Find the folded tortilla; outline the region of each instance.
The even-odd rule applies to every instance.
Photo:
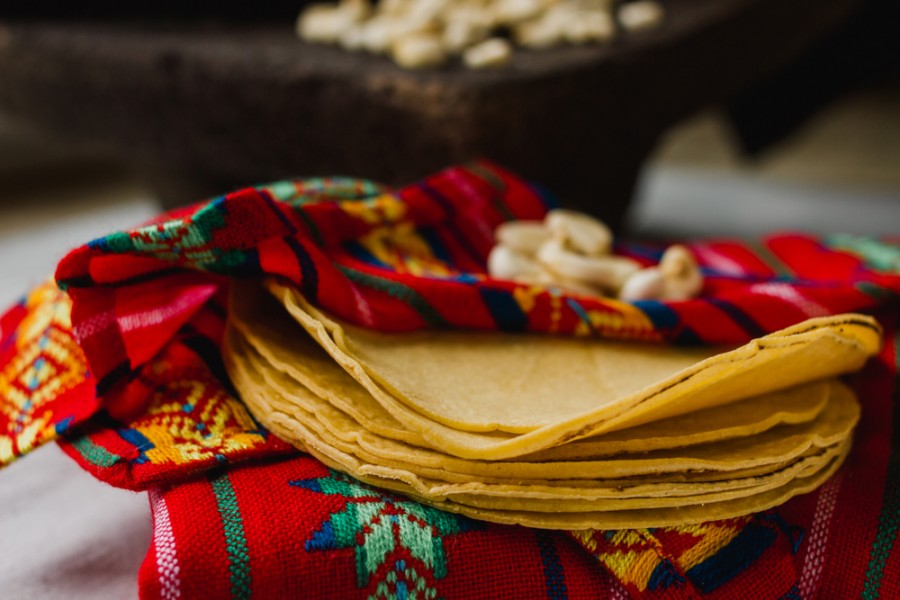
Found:
[[[820,427],[800,426],[817,433],[810,436],[810,445],[817,448],[765,475],[708,483],[652,483],[633,481],[631,487],[620,482],[610,486],[600,479],[590,486],[572,487],[568,481],[522,481],[517,484],[494,484],[477,481],[459,484],[429,479],[420,473],[399,468],[407,465],[387,464],[363,452],[351,442],[346,442],[330,433],[317,417],[322,414],[296,410],[298,405],[280,394],[290,382],[283,374],[253,358],[252,348],[239,349],[240,342],[232,332],[226,344],[229,367],[235,382],[250,405],[275,432],[317,456],[323,456],[360,479],[371,477],[399,482],[402,491],[436,502],[453,502],[462,513],[477,509],[541,512],[589,512],[670,508],[730,501],[747,496],[756,496],[791,485],[793,479],[810,477],[844,453],[849,439],[849,431],[858,416],[858,409],[850,391],[839,383],[834,383],[833,401],[823,413]],[[724,458],[730,465],[743,454],[744,462],[753,463],[759,448],[746,444],[710,451],[710,447],[729,446],[754,439],[738,439],[714,444],[702,444],[697,448],[707,461],[709,456]],[[658,451],[625,461],[607,460],[619,467],[636,464],[646,468],[656,463],[664,471],[678,462]],[[414,449],[410,448],[413,470],[417,462]],[[773,441],[790,438],[772,434]],[[513,466],[502,462],[495,465],[501,468]],[[441,474],[440,468],[425,475]],[[596,467],[587,472],[597,473]]]
[[[295,386],[307,389],[350,417],[361,426],[385,438],[420,446],[428,446],[424,438],[408,430],[388,413],[370,394],[294,324],[271,298],[244,291],[233,297],[231,324],[250,347],[267,362],[293,379]],[[568,444],[523,457],[522,460],[574,459],[671,448],[756,434],[782,423],[796,424],[811,421],[826,406],[828,387],[823,382],[816,382],[720,407],[699,411],[664,421],[651,423]],[[496,433],[490,440],[498,439]]]
[[[462,459],[433,450],[378,437],[281,372],[266,364],[261,357],[235,337],[233,331],[226,340],[231,373],[255,415],[266,424],[270,424],[274,411],[282,414],[282,422],[293,419],[310,427],[313,419],[323,428],[318,434],[325,442],[384,466],[392,466],[437,479],[454,476],[463,481],[473,481],[483,478],[527,481],[531,486],[537,480],[576,479],[606,479],[690,472],[729,471],[771,465],[772,469],[793,460],[811,448],[825,448],[847,438],[858,419],[859,408],[850,390],[838,382],[826,384],[830,400],[818,418],[808,423],[774,428],[760,434],[679,448],[572,461],[486,461]]]
[[[818,485],[846,456],[860,409],[852,392],[833,377],[860,367],[880,346],[880,330],[872,319],[857,314],[815,319],[724,352],[529,335],[436,332],[396,335],[377,333],[338,323],[308,304],[295,290],[269,281],[268,292],[248,286],[234,286],[223,355],[231,378],[255,417],[276,434],[331,466],[366,482],[397,491],[437,507],[496,522],[555,528],[659,526],[735,516],[767,508]]]
[[[544,396],[539,385],[533,395],[528,387],[516,386],[520,393],[506,397],[496,392],[504,383],[491,374],[516,372],[519,358],[529,349],[537,357],[561,351],[569,353],[568,366],[555,375],[556,395],[567,396],[565,386],[595,365],[599,350],[591,349],[580,361],[572,350],[591,342],[612,357],[618,354],[623,344],[598,340],[588,341],[544,336],[509,335],[518,349],[514,359],[499,347],[489,354],[479,353],[478,360],[466,363],[455,339],[463,334],[443,332],[427,333],[439,345],[440,333],[454,339],[447,349],[453,360],[431,352],[430,358],[419,356],[405,335],[363,333],[366,341],[352,346],[366,348],[364,361],[342,349],[345,329],[309,306],[295,290],[270,282],[268,287],[319,345],[370,394],[366,404],[376,403],[404,428],[421,437],[424,444],[462,458],[495,460],[522,456],[585,438],[702,410],[858,369],[880,347],[880,328],[872,318],[856,314],[824,319],[814,319],[696,363],[660,381],[653,379],[660,371],[646,364],[672,364],[656,346],[639,346],[648,352],[644,361],[636,361],[631,370],[648,373],[644,389],[614,400],[584,396],[578,400],[585,409],[577,416],[556,416],[553,396]],[[486,416],[481,429],[513,410],[548,423],[526,433],[518,434],[497,430],[479,432],[454,427],[429,416],[436,405],[447,406],[457,404],[456,414],[461,415],[474,406],[482,416],[495,411],[494,417]],[[414,398],[395,395],[370,376],[367,366],[377,372],[386,361],[378,356],[373,340],[386,347],[399,347],[389,354],[404,367],[397,370],[420,382],[422,377],[411,374],[420,370],[433,371],[440,367],[453,374],[435,380]],[[459,393],[453,382],[474,381],[491,392],[488,396]],[[697,358],[696,350],[667,349],[675,354]],[[411,386],[406,379],[391,384],[394,390]],[[299,335],[294,343],[306,343]]]

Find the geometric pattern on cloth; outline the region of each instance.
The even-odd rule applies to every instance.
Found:
[[[807,533],[801,548],[801,572],[797,582],[795,598],[900,598],[900,332],[897,328],[897,312],[884,312],[877,316],[885,328],[885,342],[881,353],[870,361],[863,370],[847,378],[862,402],[861,419],[855,430],[853,448],[840,472],[814,494],[803,496],[779,508],[779,513],[789,522],[802,526]]]
[[[156,534],[141,573],[142,596],[164,596],[163,586],[178,586],[180,597],[199,597],[208,587],[239,598],[248,590],[257,598],[274,598],[293,593],[315,597],[375,598],[382,597],[530,597],[575,598],[581,597],[726,598],[896,597],[900,590],[900,552],[895,548],[900,522],[900,446],[891,423],[900,412],[900,339],[890,312],[879,315],[890,341],[863,371],[848,378],[864,405],[856,440],[845,467],[818,491],[792,499],[776,511],[696,525],[641,530],[552,532],[478,523],[426,507],[360,483],[306,456],[265,463],[246,463],[152,494]],[[226,550],[211,557],[204,550],[222,537]]]
[[[681,343],[740,343],[815,316],[871,309],[900,297],[900,274],[889,258],[899,245],[876,240],[846,237],[824,239],[803,235],[779,235],[755,243],[727,240],[689,244],[706,276],[703,296],[684,302],[643,301],[630,303],[608,298],[574,296],[545,287],[488,278],[485,261],[494,243],[493,232],[500,223],[513,219],[541,219],[552,205],[549,195],[493,164],[479,163],[451,168],[391,193],[365,180],[299,180],[240,190],[164,216],[149,225],[108,235],[72,251],[57,267],[57,281],[72,295],[74,329],[96,377],[102,396],[153,356],[208,300],[229,285],[224,277],[277,277],[295,284],[308,299],[341,319],[365,327],[394,332],[434,328],[525,331]],[[662,245],[620,244],[616,250],[646,265],[659,261]]]
[[[606,598],[640,593],[655,598],[686,598],[704,593],[716,598],[739,598],[735,590],[756,590],[758,598],[776,598],[790,591],[797,580],[797,535],[772,515],[723,521],[694,527],[584,534],[539,530],[477,522],[380,491],[327,468],[308,456],[263,463],[247,463],[209,472],[206,477],[151,494],[155,536],[140,573],[141,597],[324,598]],[[610,554],[600,560],[607,569],[598,569],[583,543]],[[613,557],[616,552],[627,554],[627,559]],[[642,554],[649,544],[652,557]],[[677,580],[680,568],[686,582]]]
[[[585,549],[596,557],[629,592],[636,595],[654,592],[658,598],[672,595],[676,597],[709,595],[733,581],[735,577],[756,563],[755,570],[765,569],[769,577],[767,593],[779,597],[790,591],[794,583],[795,570],[785,547],[771,553],[763,561],[757,562],[776,541],[784,544],[792,540],[795,553],[802,538],[802,530],[788,527],[775,512],[692,525],[654,529],[634,529],[615,531],[576,531],[570,533]]]
[[[141,598],[384,598],[608,598],[611,581],[565,534],[473,522],[368,488],[330,471],[312,457],[301,457],[262,464],[248,464],[209,473],[207,477],[151,494],[155,537],[139,573]]]
[[[51,281],[38,286],[24,300],[7,311],[0,319],[0,468],[35,447],[53,439],[61,432],[85,420],[97,410],[98,402],[94,393],[94,384],[84,356],[72,332],[70,320],[71,305],[68,297]]]
[[[106,414],[100,415],[85,426],[68,432],[60,441],[61,448],[85,469],[100,479],[118,487],[139,490],[161,485],[171,485],[214,467],[259,457],[297,453],[294,448],[272,435],[254,420],[245,407],[214,374],[203,358],[182,340],[171,344],[142,368],[128,392],[134,396],[137,386],[146,392],[148,399],[140,401],[141,411],[133,419],[119,423]]]
[[[861,419],[856,429],[854,444],[843,468],[815,492],[794,498],[771,512],[743,518],[690,526],[641,530],[571,532],[572,536],[632,594],[656,598],[705,597],[714,598],[900,598],[900,404],[900,340],[896,312],[886,310],[876,314],[885,328],[886,340],[881,352],[861,371],[846,378],[856,392],[862,404]]]
[[[414,590],[424,597],[434,597],[437,593],[434,587],[435,580],[444,578],[447,573],[447,563],[444,541],[445,537],[477,528],[475,521],[385,493],[332,470],[327,476],[291,481],[290,485],[330,496],[341,496],[346,502],[343,509],[330,515],[304,544],[307,551],[326,551],[351,547],[355,554],[357,586],[364,589],[375,579],[375,591],[372,597],[385,598],[394,597],[400,589]]]

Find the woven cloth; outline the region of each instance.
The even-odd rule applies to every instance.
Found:
[[[900,340],[893,317],[884,317],[892,341],[861,372],[849,378],[864,404],[853,451],[839,474],[814,493],[798,497],[776,509],[750,517],[650,530],[551,532],[473,522],[372,488],[326,468],[310,457],[288,458],[211,470],[188,483],[151,491],[155,537],[140,574],[140,588],[145,598],[281,598],[404,598],[401,588],[411,598],[693,598],[892,598],[900,595],[900,554],[895,545],[900,519],[900,460],[895,407],[900,396]]]
[[[51,281],[39,286],[19,303],[8,309],[0,319],[0,467],[43,443],[54,439],[67,428],[91,417],[99,408],[94,383],[85,358],[73,333],[70,319],[71,303],[68,296]]]
[[[43,285],[0,318],[0,464],[60,435],[65,451],[96,477],[123,488],[151,491],[156,535],[139,579],[144,597],[484,597],[711,596],[726,597],[894,596],[900,593],[900,553],[893,548],[900,519],[900,458],[895,409],[898,340],[894,335],[900,284],[900,240],[782,235],[755,242],[728,240],[690,244],[707,277],[703,298],[686,302],[624,302],[568,296],[555,290],[490,279],[483,269],[495,226],[506,220],[540,218],[553,203],[548,194],[492,164],[453,168],[394,193],[368,181],[348,179],[299,180],[246,189],[168,214],[138,229],[115,233],[76,249],[57,267],[58,286]],[[875,313],[885,327],[888,344],[852,382],[865,406],[855,445],[844,469],[820,490],[762,515],[681,528],[555,533],[479,524],[367,488],[297,453],[256,424],[230,388],[217,353],[227,309],[226,290],[241,279],[266,275],[290,281],[324,309],[359,325],[395,332],[437,327],[526,331],[678,343],[741,342],[811,317],[854,310]],[[658,261],[662,246],[621,244],[616,251],[648,264]]]
[[[568,533],[489,524],[446,513],[367,486],[326,468],[312,458],[303,457],[263,466],[252,465],[208,473],[203,479],[150,496],[154,519],[154,541],[141,570],[140,581],[145,597],[220,598],[447,598],[548,599],[626,597],[630,592],[651,591],[658,597],[686,597],[705,589],[715,597],[779,597],[790,592],[797,577],[791,534],[777,518],[763,515],[653,532],[630,530],[613,534],[607,543],[620,549],[601,559],[610,569],[600,568],[578,538]],[[649,581],[633,584],[649,570]]]

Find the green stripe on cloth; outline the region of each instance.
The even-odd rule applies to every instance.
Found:
[[[464,165],[462,168],[476,175],[490,184],[495,189],[502,192],[507,188],[506,183],[492,171],[475,162],[471,162]]]
[[[465,166],[465,169],[481,178],[487,182],[499,192],[504,192],[506,185],[502,180],[489,170],[482,167],[476,163],[471,163]],[[496,196],[492,196],[491,201],[494,208],[507,220],[516,220],[515,214],[510,210],[509,206]]]
[[[846,234],[835,234],[825,238],[825,244],[834,249],[851,253],[863,260],[866,266],[876,271],[887,273],[900,273],[900,246],[894,243],[886,243],[876,238],[865,236]]]
[[[791,268],[772,252],[764,242],[747,241],[747,245],[752,251],[756,253],[757,257],[777,275],[781,277],[795,277],[796,275]]]
[[[877,302],[886,302],[895,296],[894,292],[871,281],[859,281],[854,285],[855,289],[868,296]]]
[[[898,526],[900,526],[900,454],[897,450],[900,433],[895,425],[891,456],[888,464],[882,509],[879,519],[879,523],[866,574],[866,578],[861,597],[867,600],[878,598],[885,567],[897,536]],[[895,411],[900,410],[900,332],[894,336],[895,378],[893,395],[894,399],[893,406]],[[898,422],[895,416],[894,423]]]
[[[249,599],[251,595],[251,579],[249,565],[249,554],[240,511],[235,494],[227,473],[227,471],[209,478],[215,496],[225,535],[232,590],[232,598],[241,599]]]
[[[91,441],[89,437],[85,436],[78,439],[72,440],[70,443],[79,453],[85,461],[95,466],[103,468],[108,468],[114,465],[121,460],[120,456],[112,453]]]
[[[339,266],[339,268],[353,283],[386,293],[392,297],[408,304],[418,313],[429,326],[436,327],[446,327],[447,323],[441,314],[422,296],[414,288],[392,280],[354,270],[348,267]]]
[[[304,223],[307,227],[314,242],[318,247],[323,247],[325,243],[320,231],[314,220],[311,218],[301,206],[294,206],[294,212]]]

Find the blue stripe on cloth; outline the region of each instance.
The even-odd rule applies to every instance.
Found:
[[[653,300],[639,300],[632,303],[647,316],[651,321],[655,329],[660,330],[671,330],[679,324],[680,319],[677,313],[669,307],[659,301]]]
[[[483,278],[467,273],[459,273],[459,274],[450,276],[440,277],[432,277],[435,279],[439,279],[445,281],[454,281],[465,284],[472,285],[476,284],[483,280]]]
[[[451,217],[455,215],[457,211],[451,202],[435,189],[424,182],[417,182],[416,186],[424,193],[443,209],[444,212],[447,217]]]
[[[443,226],[447,227],[454,240],[458,243],[465,253],[475,262],[483,265],[485,258],[472,246],[466,233],[455,221],[458,212],[452,202],[443,196],[440,192],[424,182],[419,182],[416,186],[443,209],[447,216]]]
[[[777,530],[754,521],[749,523],[730,543],[706,560],[688,570],[686,574],[695,587],[704,593],[709,593],[731,580],[747,568],[763,554],[774,542],[778,536]]]
[[[535,530],[535,536],[537,540],[537,544],[544,568],[547,596],[549,600],[564,600],[568,597],[563,566],[560,560],[553,535],[550,531],[542,530]]]
[[[278,202],[268,190],[257,190],[263,200],[270,210],[276,217],[286,228],[291,234],[297,234],[297,228],[277,206]]]
[[[589,316],[582,306],[573,298],[566,298],[566,304],[579,318],[588,328],[592,332],[597,333],[591,321]]]
[[[733,304],[719,298],[709,297],[704,299],[710,304],[718,308],[727,315],[739,326],[753,338],[761,337],[769,333],[744,311]]]
[[[633,301],[633,304],[647,316],[656,330],[663,332],[675,331],[674,342],[678,345],[698,345],[703,342],[693,329],[682,323],[680,318],[674,310],[660,301],[650,300]]]
[[[143,464],[149,461],[146,452],[155,448],[154,444],[138,430],[134,429],[118,429],[117,432],[121,438],[136,448],[139,453],[138,457],[131,462],[138,464]]]
[[[318,274],[312,259],[296,238],[292,237],[288,237],[284,239],[297,258],[300,267],[302,280],[301,283],[301,292],[306,300],[314,304],[318,302],[317,294],[318,292]]]
[[[434,256],[446,264],[453,265],[452,257],[441,240],[434,228],[420,228],[419,233],[424,240],[425,240]]]
[[[685,579],[678,571],[669,559],[663,559],[657,565],[651,574],[647,584],[647,588],[652,591],[668,589],[673,586],[680,587],[684,584]]]
[[[627,254],[633,256],[638,256],[654,263],[658,263],[663,255],[665,248],[657,244],[643,244],[635,242],[629,242],[614,245],[614,253],[619,254]]]
[[[523,311],[511,293],[504,290],[484,287],[479,289],[480,294],[498,328],[503,331],[523,331],[527,328],[528,322],[527,316]]]
[[[103,237],[98,238],[88,242],[87,247],[93,250],[96,250],[105,253],[109,253],[109,244],[107,240],[108,235]]]
[[[344,248],[356,259],[364,263],[381,268],[391,269],[391,266],[378,259],[360,243],[356,241],[348,241],[343,244]]]
[[[677,331],[674,342],[680,346],[696,346],[704,342],[693,329],[682,323],[678,313],[658,300],[636,300],[633,304],[645,314],[653,324],[653,328],[659,331]]]

